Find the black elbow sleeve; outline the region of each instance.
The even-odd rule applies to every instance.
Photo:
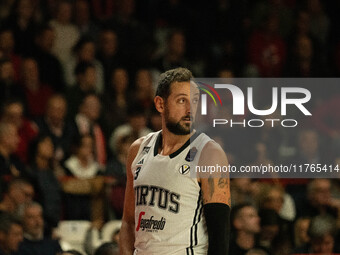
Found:
[[[230,208],[227,204],[219,203],[209,203],[204,205],[204,213],[207,227],[208,235],[209,242],[208,255],[228,255],[230,232]]]

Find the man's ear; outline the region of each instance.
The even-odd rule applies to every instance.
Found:
[[[163,113],[165,108],[165,101],[162,97],[158,96],[157,95],[154,99],[155,108],[156,108],[159,113]]]

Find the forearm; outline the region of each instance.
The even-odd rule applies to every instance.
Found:
[[[123,220],[120,232],[120,240],[119,245],[120,251],[120,255],[132,255],[134,251],[134,242],[135,238],[134,233],[134,224],[130,223],[126,222],[128,221]]]
[[[230,226],[229,222],[230,212],[230,208],[228,205],[220,203],[213,203],[204,205],[204,210],[206,221],[208,233],[209,245],[208,251],[208,255],[228,255],[229,244]]]

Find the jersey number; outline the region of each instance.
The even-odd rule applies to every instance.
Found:
[[[135,172],[134,180],[136,180],[138,177],[139,173],[141,169],[141,167],[137,167],[136,171]]]

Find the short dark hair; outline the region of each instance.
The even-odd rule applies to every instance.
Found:
[[[165,99],[167,99],[170,94],[171,88],[171,84],[175,82],[189,82],[191,78],[193,78],[192,72],[186,68],[179,67],[179,68],[172,69],[165,72],[160,75],[160,77],[156,93],[156,96],[159,96]]]
[[[111,255],[118,251],[118,245],[111,242],[107,242],[98,247],[94,254],[95,255]]]

